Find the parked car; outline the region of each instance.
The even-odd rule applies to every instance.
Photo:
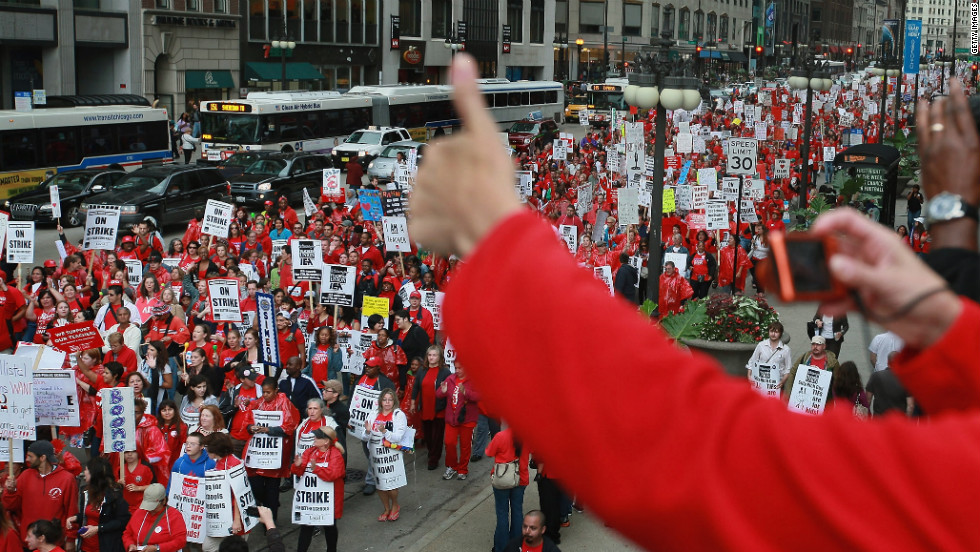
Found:
[[[508,142],[516,151],[525,151],[529,149],[532,143],[539,148],[557,138],[559,134],[558,124],[553,120],[549,119],[525,119],[514,123],[508,131]]]
[[[256,150],[252,151],[245,151],[237,152],[215,166],[226,178],[232,179],[242,174],[244,170],[257,160],[268,156],[276,152],[269,150]]]
[[[111,191],[101,194],[95,200],[81,203],[79,213],[84,221],[90,206],[115,205],[121,208],[120,225],[133,224],[141,221],[148,216],[154,217],[161,228],[166,224],[186,224],[197,208],[203,208],[208,199],[230,202],[230,185],[216,168],[198,165],[169,164],[142,168],[127,174],[114,185]]]
[[[231,180],[231,193],[236,203],[247,205],[261,205],[267,200],[275,201],[280,195],[286,195],[290,203],[301,203],[303,188],[309,189],[311,198],[315,201],[319,198],[322,185],[322,170],[331,167],[331,160],[325,155],[301,152],[298,153],[278,153],[261,157],[246,168],[243,173]]]
[[[50,197],[50,186],[57,186],[61,205],[61,222],[63,226],[78,226],[82,221],[79,212],[79,207],[83,201],[91,201],[93,197],[112,189],[118,181],[126,175],[125,170],[93,169],[81,169],[56,174],[43,181],[35,188],[12,197],[3,204],[10,214],[12,220],[47,222],[54,222]]]
[[[377,177],[380,182],[387,182],[392,180],[398,153],[403,153],[406,157],[411,150],[417,150],[417,163],[421,163],[427,144],[409,140],[395,143],[390,145],[383,150],[381,154],[368,164],[367,174],[369,179]]]
[[[387,145],[412,139],[407,129],[399,127],[369,127],[354,132],[342,143],[334,147],[331,152],[334,167],[343,169],[351,159],[356,159],[364,167],[381,153]]]

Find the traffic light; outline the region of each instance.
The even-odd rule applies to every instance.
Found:
[[[701,53],[703,49],[701,45],[697,45],[699,46],[696,46],[696,51],[699,55]]]
[[[849,55],[853,54],[853,48],[849,47],[848,47],[846,51],[847,54]]]
[[[972,73],[972,77],[971,81],[975,87],[980,81],[979,79],[978,81],[978,65],[975,61],[971,67]]]
[[[756,54],[762,54],[763,52],[763,47],[761,46],[756,46],[755,49]]]

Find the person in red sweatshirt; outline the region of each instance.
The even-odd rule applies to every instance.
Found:
[[[496,124],[483,107],[473,57],[457,55],[452,70],[454,101],[465,130],[430,147],[413,191],[411,235],[430,250],[465,255],[467,262],[445,299],[444,320],[460,361],[466,363],[489,408],[511,422],[525,444],[548,460],[548,469],[608,524],[645,548],[660,550],[723,549],[782,550],[804,545],[811,549],[980,550],[974,512],[980,456],[980,342],[980,306],[952,292],[943,278],[926,267],[893,233],[851,210],[840,209],[821,215],[812,228],[815,236],[841,235],[852,246],[828,259],[830,272],[857,295],[866,314],[904,339],[906,347],[893,368],[933,421],[927,425],[898,416],[869,424],[840,409],[814,417],[787,411],[783,403],[760,396],[743,383],[725,375],[715,360],[680,350],[659,330],[637,315],[635,307],[610,299],[607,291],[574,265],[548,225],[525,211],[513,192],[514,175],[508,157],[496,147]],[[536,329],[553,327],[571,297],[594,317],[609,365],[628,365],[638,373],[657,380],[657,385],[627,390],[599,416],[581,406],[592,401],[595,359],[569,353],[566,335],[559,331],[536,332],[537,344],[515,363],[512,352]],[[547,320],[512,317],[489,333],[472,324],[472,298],[476,295],[490,313],[517,303],[528,311],[553,313]],[[947,110],[940,101],[919,128],[943,122],[969,129],[969,110]],[[613,481],[604,474],[639,466],[650,478]],[[835,316],[858,306],[849,294],[825,305]],[[665,422],[638,438],[636,423],[608,424],[608,420],[640,420]],[[845,504],[861,504],[863,518],[874,523],[857,523]],[[942,132],[935,132],[934,152],[953,146]],[[760,511],[779,512],[779,524],[754,514]],[[833,470],[822,470],[815,485],[813,458]],[[563,294],[540,294],[544,285],[563,289]],[[633,446],[627,458],[619,448],[627,439]],[[525,260],[533,255],[536,263],[530,271]]]
[[[25,470],[15,480],[7,478],[2,496],[2,502],[5,509],[15,515],[20,521],[22,539],[27,538],[27,529],[35,520],[58,520],[59,526],[63,526],[67,519],[78,514],[78,487],[74,476],[66,470],[53,462],[57,462],[57,457],[51,442],[40,439],[29,446],[25,458],[29,468]],[[66,532],[64,544],[65,552],[74,552],[77,529]]]
[[[134,512],[123,534],[122,542],[127,552],[178,552],[187,544],[185,523],[182,514],[176,509],[167,505],[167,497],[165,487],[159,483],[153,483],[144,492],[143,500],[138,510]]]
[[[337,440],[337,434],[332,428],[324,426],[313,430],[313,446],[305,450],[301,456],[297,456],[291,468],[293,474],[299,476],[309,473],[324,481],[333,482],[333,496],[334,524],[327,526],[301,525],[297,552],[307,552],[316,529],[321,529],[326,540],[327,552],[336,552],[339,535],[337,524],[343,513],[344,485],[346,470],[343,454],[345,450]]]

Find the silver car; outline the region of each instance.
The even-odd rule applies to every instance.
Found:
[[[395,166],[397,162],[397,154],[402,153],[407,158],[408,152],[414,149],[418,151],[417,162],[420,164],[427,144],[413,141],[402,141],[391,144],[384,149],[381,154],[368,164],[367,175],[369,179],[378,178],[379,182],[387,182],[392,181]]]

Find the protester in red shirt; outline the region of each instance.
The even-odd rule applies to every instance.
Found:
[[[183,549],[187,543],[185,522],[181,513],[169,505],[164,485],[154,482],[144,492],[144,497],[138,509],[133,514],[123,534],[122,542],[128,551],[136,551],[138,546],[142,552],[177,552]]]
[[[286,395],[278,390],[275,378],[266,378],[262,383],[262,397],[252,402],[245,414],[247,431],[252,436],[246,445],[243,454],[247,460],[250,444],[256,435],[281,438],[283,453],[280,466],[267,468],[247,468],[252,489],[258,501],[271,509],[275,519],[279,506],[280,478],[289,476],[294,434],[300,420],[299,412]],[[281,413],[281,425],[265,425],[256,423],[254,414],[257,411]]]
[[[148,466],[140,461],[139,454],[135,451],[129,451],[124,453],[125,466],[125,475],[123,485],[123,496],[129,507],[130,514],[136,511],[139,507],[143,499],[144,492],[153,481],[153,476],[152,472]]]
[[[111,333],[107,339],[110,350],[105,353],[104,362],[118,362],[124,367],[127,372],[131,372],[136,371],[138,364],[138,359],[135,352],[125,345],[123,335],[119,333]]]
[[[293,474],[301,477],[309,473],[320,479],[334,484],[334,490],[332,494],[334,517],[334,524],[319,527],[326,539],[327,552],[336,552],[339,535],[337,524],[343,513],[344,483],[346,472],[343,447],[337,440],[337,433],[329,427],[324,426],[313,431],[313,446],[305,450],[301,456],[297,456],[291,468]],[[297,552],[307,552],[317,527],[309,525],[301,525]]]
[[[65,520],[78,514],[78,487],[73,475],[58,465],[54,448],[49,441],[40,440],[31,444],[26,452],[25,459],[29,469],[25,469],[16,479],[7,478],[2,496],[2,502],[5,509],[14,514],[20,521],[21,537],[26,539],[28,529],[36,520]],[[68,530],[65,536],[65,551],[71,552],[75,550],[75,540],[78,529]]]

